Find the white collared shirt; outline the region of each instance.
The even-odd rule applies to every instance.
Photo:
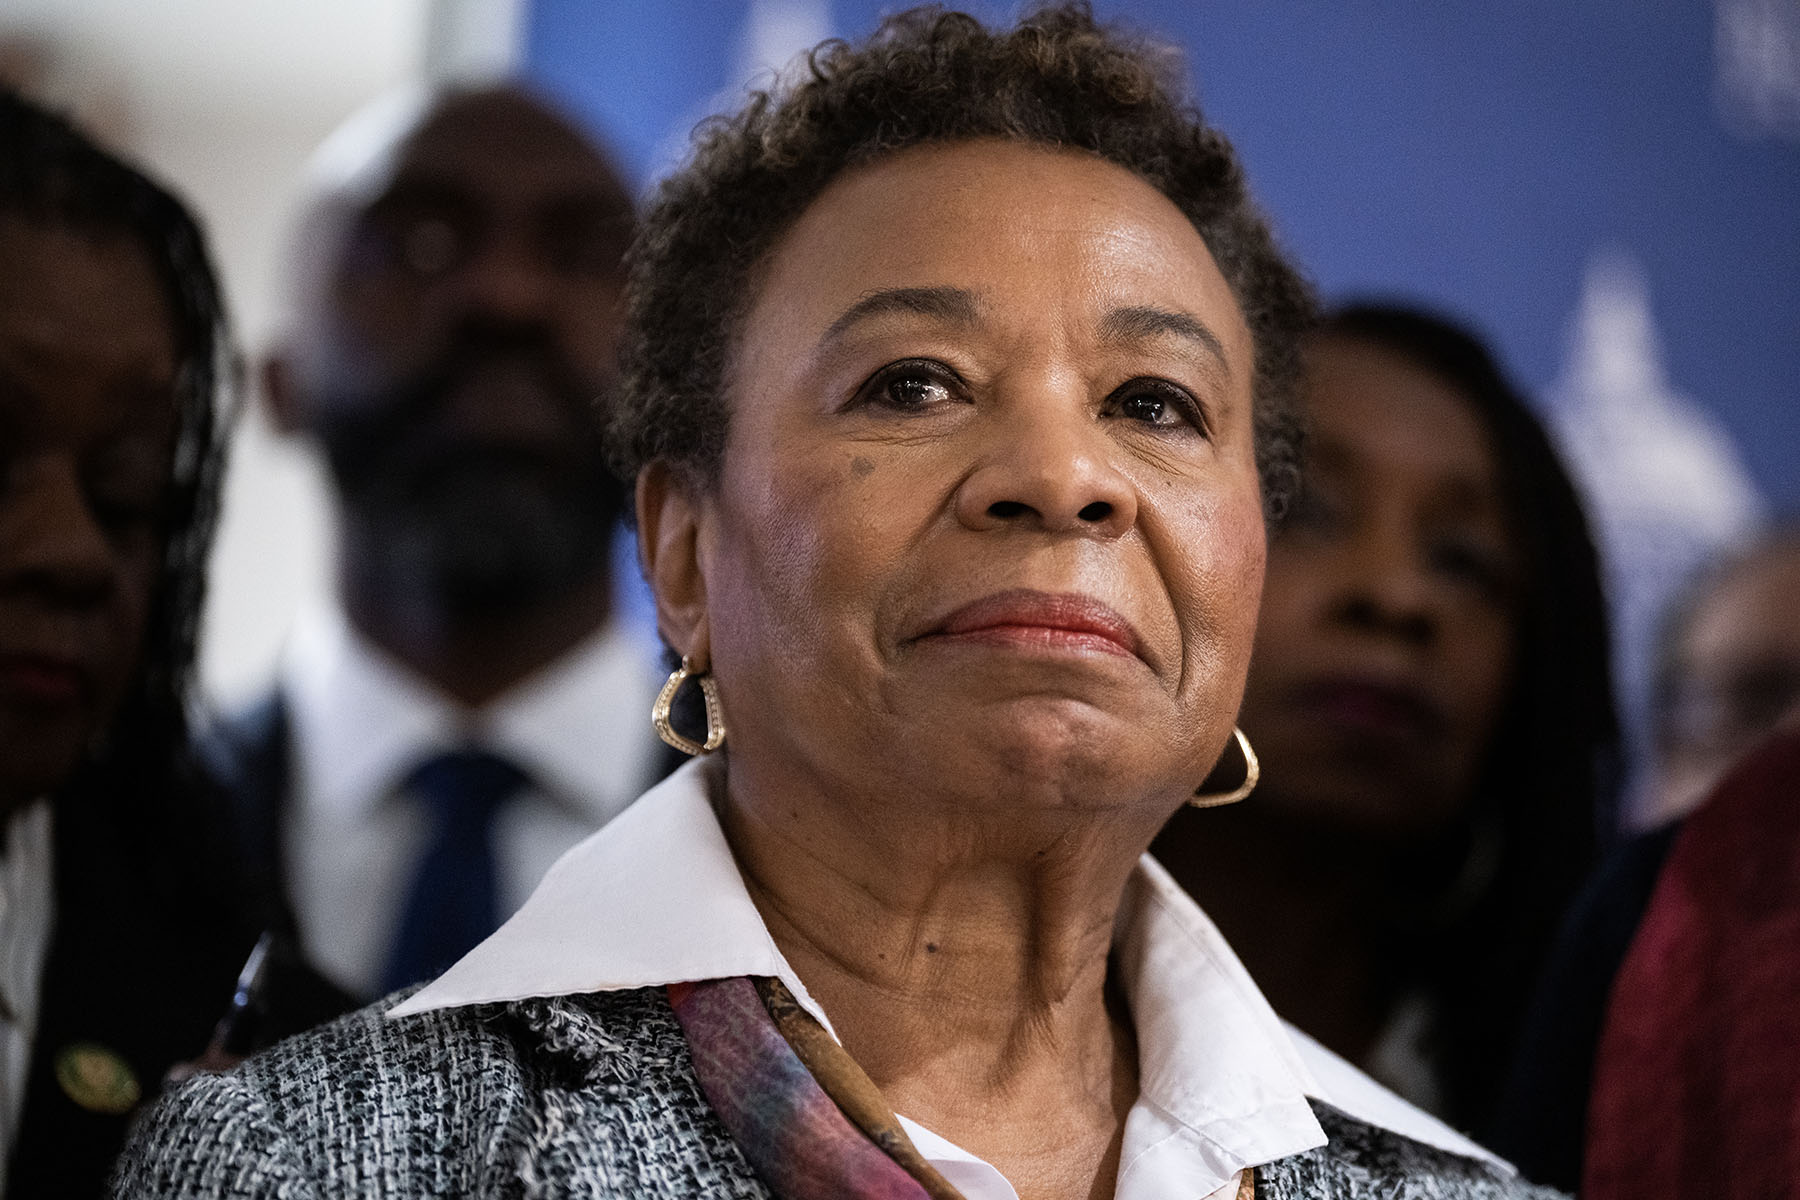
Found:
[[[50,801],[41,799],[14,812],[7,823],[5,850],[0,856],[0,1001],[4,1001],[4,1016],[0,1018],[0,1165],[9,1162],[28,1087],[28,1072],[37,1025],[40,991],[53,916],[53,816]]]
[[[407,775],[427,757],[471,745],[503,755],[527,773],[531,784],[497,814],[495,830],[501,912],[515,912],[557,858],[625,808],[652,780],[660,755],[648,716],[659,682],[654,647],[616,620],[554,664],[478,711],[465,710],[359,636],[335,606],[303,613],[284,659],[281,680],[290,719],[290,799],[282,852],[304,948],[318,968],[354,994],[375,995],[427,831],[426,816],[400,792]]]
[[[1231,1194],[1240,1171],[1325,1144],[1326,1138],[1305,1098],[1315,1096],[1360,1119],[1457,1153],[1506,1166],[1435,1119],[1413,1108],[1278,1019],[1210,921],[1154,860],[1145,855],[1126,890],[1113,950],[1139,1042],[1140,1095],[1126,1118],[1116,1200],[1186,1200]],[[721,780],[710,760],[699,760],[667,779],[605,829],[563,856],[517,915],[441,977],[390,1012],[391,1017],[481,1003],[656,986],[741,975],[778,977],[828,1030],[832,1024],[776,946],[746,888],[708,797]],[[1013,1188],[993,1166],[901,1116],[919,1151],[970,1200],[1017,1200]]]

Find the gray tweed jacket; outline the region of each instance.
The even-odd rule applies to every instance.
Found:
[[[268,1198],[382,1197],[770,1197],[701,1093],[681,1030],[659,989],[486,1005],[386,1021],[383,1002],[272,1048],[230,1075],[199,1077],[167,1095],[138,1127],[115,1178],[115,1194],[123,1197]],[[1556,1194],[1501,1177],[1482,1164],[1433,1149],[1318,1106],[1330,1145],[1256,1169],[1258,1200],[1547,1200]]]

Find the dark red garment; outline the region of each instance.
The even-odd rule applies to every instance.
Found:
[[[1787,732],[1765,743],[1737,766],[1677,837],[1613,989],[1600,1045],[1589,1109],[1583,1200],[1691,1200],[1695,1197],[1800,1198],[1800,732]]]

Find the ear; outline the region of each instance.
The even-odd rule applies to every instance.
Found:
[[[710,666],[710,628],[707,613],[707,591],[699,550],[700,506],[689,485],[668,463],[658,460],[641,469],[636,482],[636,504],[639,552],[646,577],[655,595],[659,633],[677,653],[694,659],[696,667],[703,670]]]
[[[305,425],[302,403],[292,361],[282,349],[276,349],[260,360],[258,372],[261,396],[266,414],[272,427],[283,436],[294,436],[304,431]]]

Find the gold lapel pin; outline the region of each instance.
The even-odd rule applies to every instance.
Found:
[[[116,1052],[93,1042],[77,1042],[62,1047],[55,1056],[54,1071],[57,1081],[68,1098],[84,1110],[105,1115],[122,1115],[131,1111],[142,1099],[142,1089],[130,1065]]]

